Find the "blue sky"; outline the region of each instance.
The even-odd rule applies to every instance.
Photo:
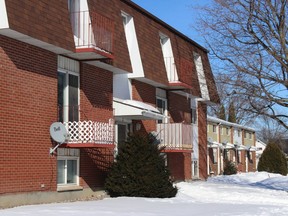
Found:
[[[199,12],[195,7],[207,4],[213,0],[132,0],[134,2],[154,15],[170,25],[196,42],[204,46],[205,47],[204,42],[201,37],[197,32],[192,26],[196,23]]]

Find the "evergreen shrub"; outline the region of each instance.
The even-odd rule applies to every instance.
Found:
[[[123,145],[122,143],[115,161],[112,166],[105,183],[105,188],[111,197],[127,196],[132,197],[144,197],[165,198],[174,197],[177,193],[177,188],[173,186],[168,168],[165,165],[165,161],[164,157],[160,155],[160,151],[154,135],[148,135],[150,136],[136,135],[131,135]]]
[[[231,161],[230,160],[226,160],[225,163],[224,170],[223,174],[226,175],[230,175],[237,174],[237,168],[235,164]]]
[[[281,150],[277,144],[273,143],[269,143],[266,147],[261,156],[259,160],[258,166],[257,169],[259,171],[264,171],[272,173],[276,173],[287,176],[287,162],[284,154]]]

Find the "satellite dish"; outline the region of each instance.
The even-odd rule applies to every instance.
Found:
[[[68,137],[68,133],[65,126],[60,122],[55,122],[51,124],[50,129],[50,135],[52,139],[58,143],[62,143],[61,144],[65,142],[69,136]]]

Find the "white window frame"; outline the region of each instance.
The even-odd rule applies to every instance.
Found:
[[[75,156],[57,156],[57,163],[59,159],[60,160],[65,160],[65,166],[64,170],[65,174],[65,183],[61,183],[57,184],[58,187],[73,186],[79,186],[79,175],[80,165],[79,158],[81,157]],[[77,171],[76,175],[77,175],[76,179],[76,183],[67,183],[67,161],[70,160],[76,160],[77,168],[76,173]],[[58,166],[57,168],[57,173],[58,171]],[[58,179],[58,176],[57,177]],[[58,180],[57,181],[58,183]]]
[[[66,70],[58,68],[58,73],[62,73],[65,74],[65,78],[67,83],[65,83],[65,87],[63,93],[63,122],[68,122],[69,118],[69,83],[69,75],[73,75],[78,77],[78,105],[76,106],[80,107],[80,75],[79,73]],[[78,109],[78,115],[80,121],[80,113]]]

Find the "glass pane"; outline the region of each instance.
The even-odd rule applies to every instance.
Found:
[[[65,184],[65,160],[57,160],[57,184]]]
[[[79,117],[78,94],[79,85],[78,84],[78,76],[73,75],[69,74],[69,121],[79,121]]]
[[[117,132],[118,136],[118,151],[122,150],[121,149],[121,147],[125,141],[127,136],[127,129],[126,125],[124,125],[118,124],[118,134]]]
[[[67,160],[67,184],[76,184],[77,182],[77,161],[75,160]]]
[[[58,120],[61,122],[63,122],[63,112],[64,108],[63,110],[64,102],[64,95],[65,81],[65,77],[66,77],[64,73],[62,73],[58,72]]]

